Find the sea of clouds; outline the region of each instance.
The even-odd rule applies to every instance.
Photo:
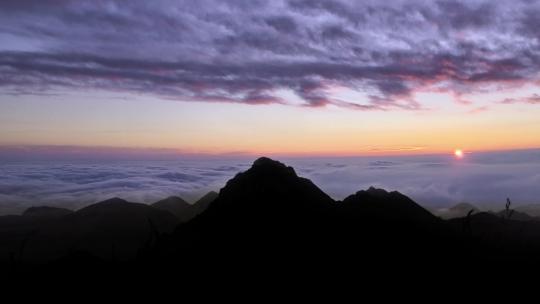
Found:
[[[516,205],[534,203],[540,203],[540,149],[508,152],[474,153],[468,154],[461,160],[449,155],[421,156],[314,158],[279,158],[283,162],[294,167],[298,174],[308,178],[335,199],[340,200],[357,191],[373,186],[402,192],[428,208],[441,208],[465,201],[473,203],[484,208],[501,209],[507,197],[511,198]],[[46,205],[76,209],[115,196],[134,202],[151,203],[171,195],[178,195],[189,201],[194,201],[199,197],[212,190],[218,191],[231,178],[237,173],[248,169],[255,158],[241,158],[194,160],[132,161],[84,161],[80,160],[64,161],[53,160],[31,161],[0,161],[0,214],[16,214],[31,206]]]

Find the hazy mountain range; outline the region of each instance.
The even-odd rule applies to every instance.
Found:
[[[211,191],[191,205],[178,197],[170,197],[150,205],[128,202],[119,198],[112,198],[83,208],[76,211],[61,208],[42,206],[29,208],[21,215],[0,216],[0,255],[2,260],[18,250],[23,241],[27,251],[33,253],[28,258],[40,260],[49,260],[68,254],[70,250],[83,250],[102,257],[134,258],[141,247],[149,237],[149,231],[155,230],[159,233],[171,232],[180,223],[188,221],[206,209],[211,202],[217,197],[217,193]]]

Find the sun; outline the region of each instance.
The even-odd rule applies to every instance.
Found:
[[[462,150],[460,149],[456,149],[454,152],[455,157],[458,158],[463,158],[464,156],[464,154]]]

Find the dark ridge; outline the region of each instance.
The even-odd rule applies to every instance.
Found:
[[[177,217],[180,221],[185,222],[189,220],[193,217],[191,211],[192,205],[188,203],[180,197],[176,196],[171,196],[150,205],[153,207],[165,211],[169,212]]]
[[[194,216],[192,217],[194,217],[205,211],[211,204],[213,202],[217,199],[219,195],[218,193],[214,191],[210,191],[202,197],[197,200],[192,206],[192,212]]]
[[[433,222],[438,220],[436,217],[428,211],[416,203],[408,197],[396,191],[391,192],[381,189],[371,187],[367,190],[363,190],[347,197],[340,204],[339,209],[343,216],[367,218],[371,220],[405,221]]]
[[[472,204],[463,202],[455,205],[447,209],[434,209],[432,210],[434,215],[438,216],[443,219],[449,219],[465,217],[472,211],[473,214],[478,213],[482,210],[473,205]]]
[[[195,207],[197,205],[207,206],[216,199],[219,195],[218,193],[214,191],[210,191],[200,198],[194,203]]]
[[[522,212],[534,217],[540,217],[540,204],[530,204],[526,205],[518,206],[514,209],[517,211]]]
[[[96,203],[80,209],[75,212],[83,212],[86,210],[91,210],[97,208],[103,208],[107,206],[114,206],[130,204],[127,201],[117,197],[112,197],[114,198],[107,199],[103,201]]]
[[[100,258],[125,260],[135,258],[138,252],[153,235],[171,232],[178,223],[178,219],[169,212],[163,211],[144,204],[132,203],[119,198],[112,198],[86,207],[74,212],[53,220],[28,223],[19,220],[17,230],[25,233],[9,233],[9,238],[0,239],[3,243],[1,252],[17,252],[18,248],[22,242],[28,242],[25,246],[25,259],[34,262],[46,261],[61,257],[71,251],[85,251]]]
[[[183,223],[189,221],[207,209],[210,204],[217,198],[218,194],[212,191],[203,196],[192,205],[188,203],[179,197],[175,196],[172,196],[165,199],[157,202],[151,205],[152,207],[169,212],[173,214]]]
[[[73,213],[73,211],[68,209],[62,208],[53,207],[45,206],[34,206],[36,207],[31,207],[25,210],[22,214],[22,216],[35,217],[59,217],[67,215]]]
[[[481,253],[479,256],[484,255],[487,260],[495,258],[504,260],[513,258],[516,262],[525,261],[539,265],[539,261],[536,255],[540,252],[540,222],[535,220],[531,220],[509,219],[499,214],[490,212],[480,212],[469,217],[458,218],[449,220],[446,222],[457,231],[464,231],[476,242],[476,246]]]
[[[79,210],[67,217],[72,223],[76,223],[76,226],[94,229],[108,230],[112,231],[121,230],[129,231],[130,228],[148,230],[148,221],[152,221],[158,230],[166,232],[179,221],[171,213],[151,207],[145,204],[129,202],[119,198],[112,198],[86,207]]]
[[[524,212],[522,212],[514,210],[511,215],[509,219],[516,221],[536,221],[540,220],[540,218],[532,216]],[[502,210],[498,212],[493,213],[496,215],[500,217],[504,217],[508,215],[506,215],[506,210]]]

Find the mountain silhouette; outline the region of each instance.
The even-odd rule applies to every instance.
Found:
[[[179,225],[168,244],[162,244],[165,250],[174,256],[178,254],[189,255],[189,259],[202,259],[206,257],[211,262],[217,258],[208,256],[213,252],[221,252],[220,259],[227,258],[235,259],[247,250],[254,253],[253,258],[259,255],[275,254],[280,256],[283,246],[293,249],[297,252],[305,252],[312,248],[317,238],[323,236],[317,232],[322,231],[328,222],[323,220],[324,214],[331,212],[336,202],[307,179],[298,176],[293,168],[268,158],[263,157],[256,160],[249,169],[236,175],[221,189],[217,198],[211,202],[207,209],[188,223]],[[225,252],[222,248],[228,248]]]
[[[218,197],[214,199],[205,211],[197,218],[198,222],[209,221],[229,221],[241,222],[252,221],[257,225],[270,222],[275,223],[276,219],[285,220],[305,216],[328,209],[336,202],[332,199],[309,180],[298,176],[292,167],[286,166],[282,163],[262,156],[254,162],[251,168],[244,172],[239,173],[226,184],[220,191]]]
[[[361,190],[354,194],[349,196],[342,201],[339,210],[346,216],[350,216],[363,219],[392,221],[405,221],[428,222],[434,222],[438,219],[428,211],[406,196],[396,191],[391,192],[381,189],[371,187],[367,190]]]
[[[390,192],[380,189],[371,188],[365,191],[360,191],[341,202],[336,202],[309,180],[298,176],[293,168],[271,159],[264,157],[256,160],[249,169],[236,175],[220,190],[219,195],[205,211],[188,223],[178,226],[171,238],[159,248],[167,256],[165,260],[175,256],[183,256],[191,260],[216,261],[216,257],[208,254],[220,251],[219,260],[226,259],[240,263],[248,263],[254,259],[270,259],[282,267],[293,260],[302,259],[302,263],[329,259],[335,261],[345,257],[358,260],[389,255],[409,245],[408,256],[418,253],[418,258],[425,257],[441,247],[438,242],[443,242],[447,234],[441,234],[441,240],[432,242],[426,247],[426,242],[434,239],[433,234],[444,230],[442,221],[399,192]]]
[[[258,208],[283,206],[292,211],[296,208],[325,208],[329,204],[335,203],[332,199],[309,180],[298,176],[293,168],[265,157],[261,157],[254,162],[251,168],[244,172],[238,174],[232,179],[228,181],[225,187],[221,189],[219,196],[212,206],[223,206],[229,202],[229,204],[235,204],[234,208],[241,206],[249,208]]]
[[[17,223],[25,233],[9,234],[9,242],[5,242],[4,250],[13,252],[18,250],[18,246],[23,242],[27,241],[25,259],[32,260],[48,260],[56,258],[75,250],[85,251],[100,257],[107,258],[129,259],[135,257],[137,252],[154,233],[162,233],[171,232],[178,223],[178,219],[169,212],[163,211],[144,204],[133,203],[117,198],[112,198],[86,207],[79,210],[48,221],[42,221],[29,226],[25,221],[17,221]],[[23,215],[22,220],[28,217]]]

